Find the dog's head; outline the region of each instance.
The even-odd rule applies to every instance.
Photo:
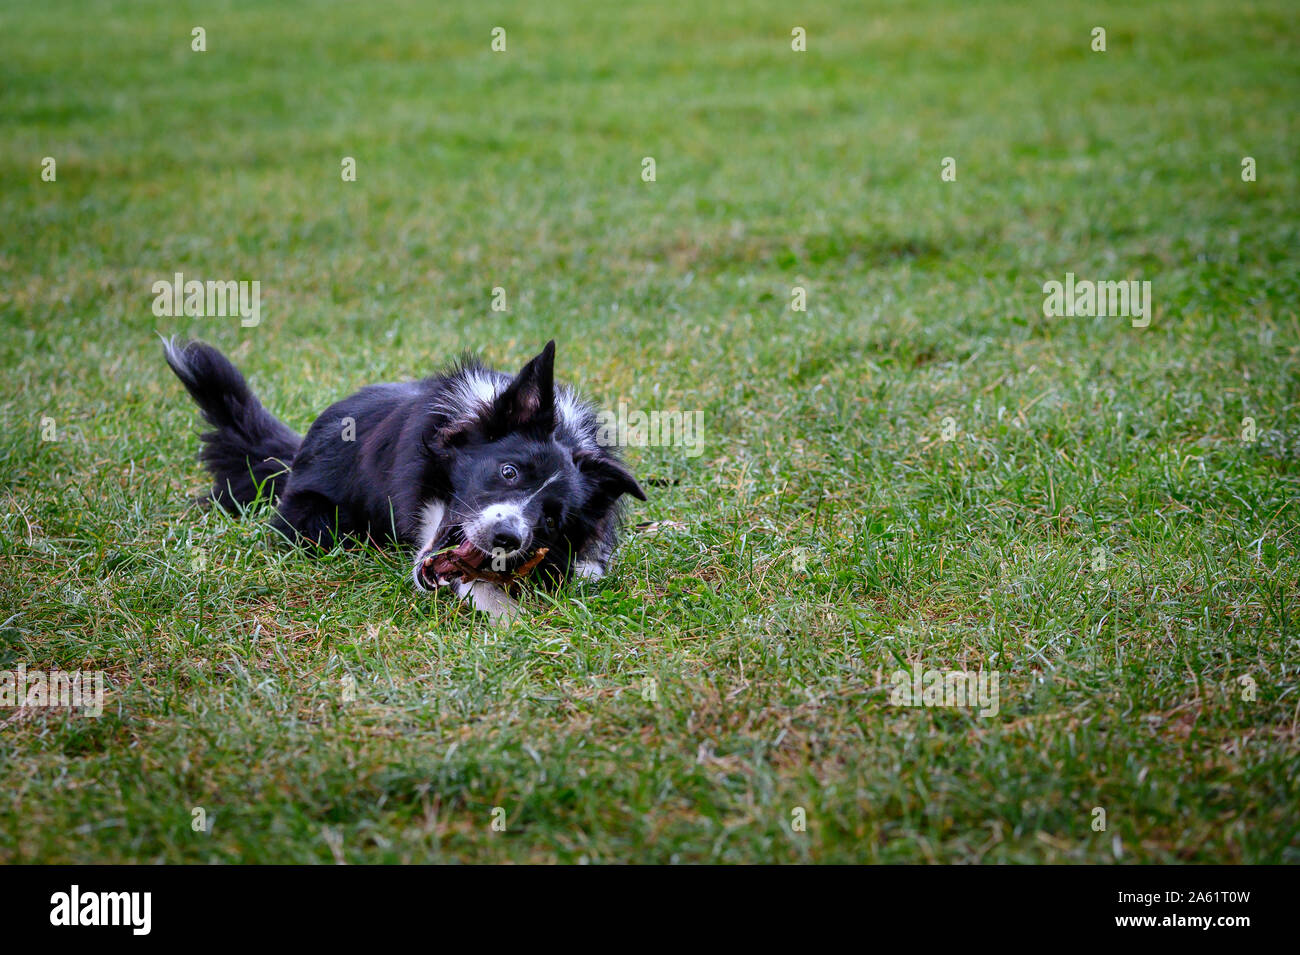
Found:
[[[469,540],[499,572],[515,568],[542,546],[548,549],[548,561],[567,570],[575,551],[625,492],[645,501],[645,495],[630,471],[610,452],[598,446],[575,446],[559,437],[554,378],[555,346],[553,340],[475,415],[433,429],[425,438],[433,493],[447,504],[437,545],[442,547]]]

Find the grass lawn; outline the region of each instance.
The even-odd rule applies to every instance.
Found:
[[[1190,0],[1181,4],[956,2],[499,3],[449,11],[424,3],[50,3],[0,9],[0,521],[0,669],[103,670],[110,689],[98,720],[54,708],[0,708],[0,862],[1300,862],[1296,528],[1300,523],[1299,29],[1289,0]],[[424,375],[467,347],[514,368],[556,337],[559,372],[607,408],[703,412],[703,450],[634,446],[625,453],[651,496],[629,514],[659,531],[630,533],[609,579],[527,599],[526,619],[500,631],[451,601],[412,592],[405,553],[338,551],[319,561],[275,544],[260,514],[238,519],[199,507],[198,414],[161,360],[157,332],[207,339],[232,355],[269,408],[300,431],[328,404],[365,383]],[[261,320],[155,317],[152,284],[174,275],[261,282]],[[1044,282],[1078,279],[1151,281],[1153,318],[1044,316]],[[895,705],[897,671],[997,671],[1000,711]],[[792,27],[807,29],[807,52],[791,50]]]

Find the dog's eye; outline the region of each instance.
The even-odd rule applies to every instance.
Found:
[[[501,467],[500,472],[503,479],[509,482],[513,482],[517,479],[518,475],[517,469],[512,464],[503,464]]]

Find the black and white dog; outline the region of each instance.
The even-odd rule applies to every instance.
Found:
[[[276,502],[273,526],[294,542],[327,548],[346,538],[398,543],[413,548],[415,587],[428,591],[445,584],[495,618],[511,615],[516,605],[499,585],[482,580],[443,579],[430,573],[428,557],[452,547],[493,558],[494,570],[513,570],[544,546],[547,553],[533,573],[546,582],[557,583],[572,574],[593,579],[604,575],[616,544],[622,494],[646,500],[641,487],[613,450],[600,444],[596,412],[570,389],[553,383],[554,341],[512,377],[467,358],[444,373],[414,382],[373,385],[327,408],[302,438],[265,410],[231,362],[209,344],[164,342],[165,358],[215,430],[202,435],[202,459],[214,479],[212,498],[232,511],[262,499]]]

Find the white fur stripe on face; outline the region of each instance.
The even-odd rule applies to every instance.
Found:
[[[523,505],[525,506],[529,503],[548,486],[560,477],[560,473],[556,473],[549,478],[534,492],[523,501]]]

